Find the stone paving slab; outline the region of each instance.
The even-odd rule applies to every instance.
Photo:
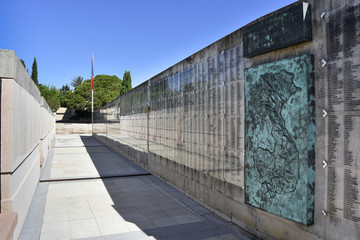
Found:
[[[40,182],[20,237],[21,240],[36,239],[135,239],[234,239],[256,239],[255,237],[233,224],[225,221],[155,176],[151,175],[107,178],[101,178],[101,172],[105,173],[115,166],[121,166],[129,169],[134,165],[121,162],[123,158],[104,146],[100,146],[90,138],[85,138],[85,145],[90,141],[92,146],[87,148],[98,148],[99,151],[91,150],[97,153],[105,153],[105,155],[93,155],[78,149],[72,155],[63,149],[67,149],[65,142],[71,145],[71,140],[75,141],[77,149],[82,147],[76,136],[57,136],[57,142],[61,142],[63,151],[57,151],[56,143],[52,150],[54,155],[48,154],[54,159],[48,159],[46,164],[52,164],[51,170],[58,168],[55,162],[71,162],[80,167],[78,159],[82,157],[93,162],[92,157],[98,159],[100,163],[87,168],[74,171],[90,176],[94,174],[94,168],[98,173],[99,179],[83,180],[79,179],[75,174],[69,175],[69,180],[62,181]],[[135,165],[134,170],[141,171],[139,167]],[[90,162],[82,162],[91,166]],[[47,172],[43,170],[43,175]]]
[[[109,177],[128,175],[135,175],[148,174],[148,172],[133,163],[118,153],[108,148],[90,135],[57,135],[54,146],[51,150],[52,157],[46,165],[40,180],[41,181],[67,180],[72,179],[85,179]]]

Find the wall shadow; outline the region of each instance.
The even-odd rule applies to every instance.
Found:
[[[256,239],[254,236],[231,223],[225,221],[177,190],[155,176],[151,175],[145,170],[132,162],[121,154],[111,149],[91,136],[81,136],[82,141],[101,178],[102,182],[113,202],[112,207],[126,222],[126,226],[130,232],[126,233],[119,233],[111,234],[106,237],[113,239],[128,237],[134,239],[153,239],[151,236],[157,239],[199,239],[227,237],[231,237],[239,239]]]

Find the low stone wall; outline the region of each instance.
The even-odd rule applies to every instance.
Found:
[[[92,124],[82,123],[56,123],[56,134],[91,134],[92,132]]]
[[[18,222],[13,234],[13,238],[17,239],[20,233],[28,211],[40,177],[40,168],[47,157],[55,132],[55,117],[45,100],[41,97],[38,89],[14,51],[8,50],[0,50],[0,75],[1,97],[1,151],[0,166],[1,180],[0,184],[1,188],[1,199],[0,214],[16,212],[18,217]]]

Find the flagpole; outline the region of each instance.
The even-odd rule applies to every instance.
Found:
[[[92,128],[92,135],[93,133],[93,101],[94,97],[93,96],[94,80],[93,66],[94,62],[94,54],[92,54],[91,70],[91,91],[92,95],[91,110]]]
[[[93,133],[93,89],[92,91],[92,135]]]

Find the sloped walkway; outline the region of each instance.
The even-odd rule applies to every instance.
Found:
[[[21,240],[48,239],[129,239],[133,240],[150,239],[230,239],[256,239],[255,237],[233,224],[223,220],[164,182],[133,163],[121,155],[111,150],[91,136],[87,135],[57,135],[55,145],[51,150],[28,215],[20,237]]]

